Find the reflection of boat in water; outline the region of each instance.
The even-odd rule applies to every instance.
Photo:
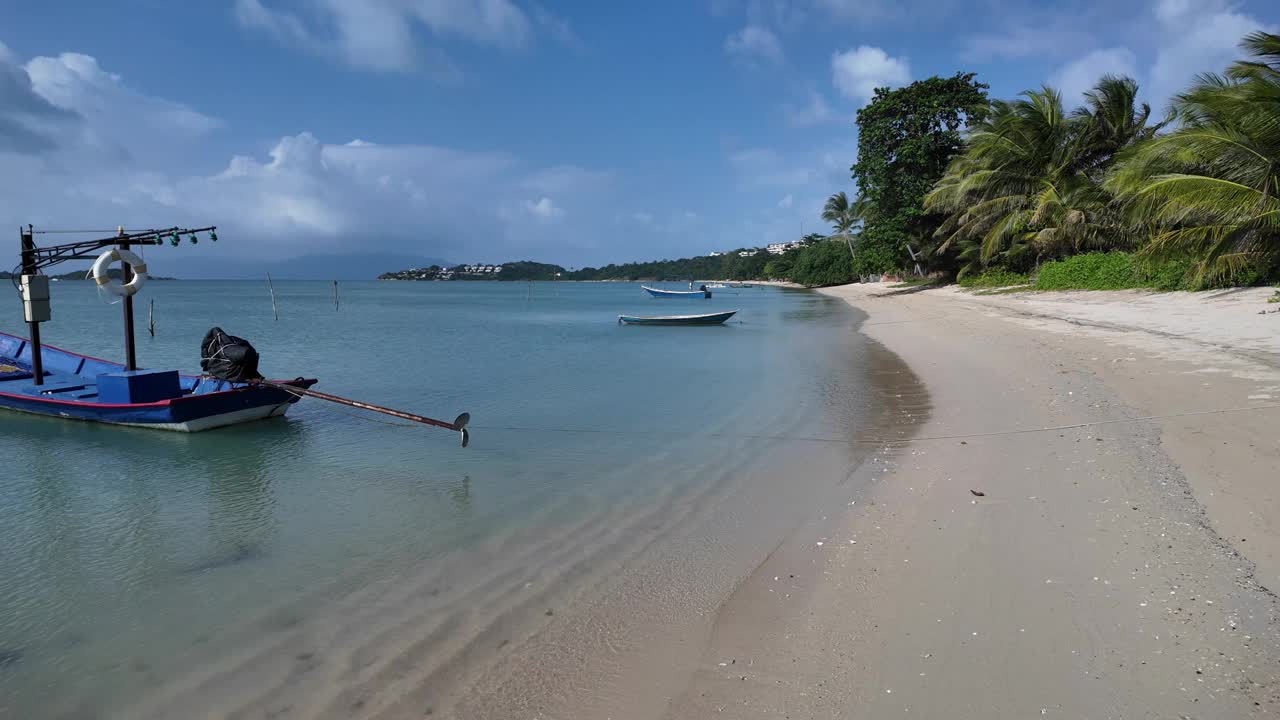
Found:
[[[685,299],[706,298],[711,298],[712,294],[708,288],[704,285],[697,290],[681,291],[667,290],[643,286],[641,287],[652,296],[656,298],[681,298]]]
[[[619,315],[619,324],[644,325],[680,326],[716,325],[722,324],[736,313],[737,309],[716,313],[688,315],[652,316],[641,316]]]

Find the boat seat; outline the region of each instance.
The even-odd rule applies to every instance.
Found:
[[[38,393],[46,395],[68,393],[85,390],[87,385],[83,382],[78,382],[70,381],[68,382],[61,382],[47,383],[40,387]]]

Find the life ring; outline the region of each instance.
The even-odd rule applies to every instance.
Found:
[[[100,255],[93,265],[91,272],[96,284],[113,295],[121,297],[131,296],[137,293],[145,283],[147,278],[147,268],[145,262],[137,255],[129,250],[118,248],[113,248]],[[130,266],[134,277],[127,283],[121,284],[119,280],[110,277],[109,268],[117,259]]]

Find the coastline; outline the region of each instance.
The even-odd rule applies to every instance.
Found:
[[[689,686],[669,707],[667,717],[891,717],[1264,717],[1280,711],[1280,620],[1274,589],[1280,586],[1278,493],[1271,478],[1280,460],[1273,433],[1280,364],[1271,317],[1256,314],[1269,290],[1190,294],[1109,293],[978,296],[951,289],[885,295],[886,285],[872,284],[823,289],[868,314],[859,331],[901,357],[927,386],[933,409],[912,441],[885,443],[853,473],[851,483],[866,486],[866,496],[797,531],[786,543],[786,561],[769,560],[720,609],[712,642]],[[1139,421],[1125,419],[1224,409],[1236,411]]]

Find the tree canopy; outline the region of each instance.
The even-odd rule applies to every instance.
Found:
[[[963,148],[962,128],[985,118],[988,108],[985,84],[974,81],[974,73],[958,73],[950,78],[932,77],[898,89],[877,88],[870,103],[858,111],[858,160],[850,169],[867,206],[854,264],[860,272],[882,272],[901,266],[905,243],[930,235],[938,220],[925,218],[924,197],[944,173],[952,157]]]

